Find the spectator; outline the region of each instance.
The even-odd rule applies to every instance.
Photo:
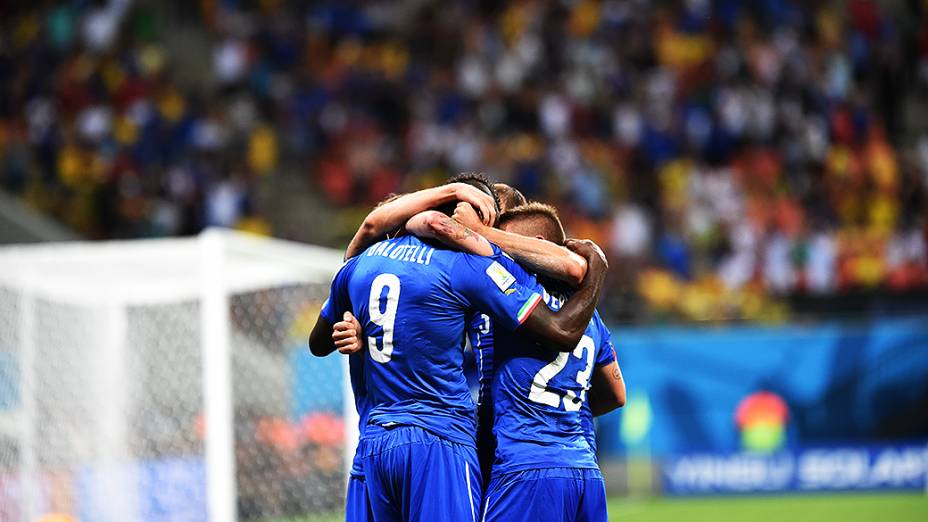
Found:
[[[274,233],[256,192],[260,183],[306,173],[309,190],[320,192],[335,214],[333,230],[352,230],[363,211],[389,193],[436,184],[458,170],[482,170],[560,208],[571,233],[592,237],[627,264],[611,280],[606,299],[640,290],[644,316],[670,314],[691,319],[753,317],[775,308],[777,298],[798,292],[824,296],[859,290],[902,292],[928,288],[926,249],[928,214],[928,134],[902,116],[902,108],[926,110],[922,92],[928,80],[928,33],[922,4],[853,1],[846,10],[833,3],[705,1],[654,5],[636,1],[454,3],[373,1],[356,3],[211,2],[178,11],[147,0],[14,7],[0,24],[0,185],[93,238],[191,234],[210,224]],[[185,38],[199,39],[207,52],[181,47],[168,24],[183,24]],[[293,226],[278,216],[275,227],[289,230],[314,228]]]

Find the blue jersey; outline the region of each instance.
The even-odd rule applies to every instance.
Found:
[[[542,300],[543,290],[534,279],[494,246],[494,256],[482,257],[450,250],[425,242],[414,236],[404,236],[379,242],[345,264],[333,280],[329,305],[334,317],[350,309],[360,323],[366,339],[364,378],[370,409],[367,424],[419,426],[454,442],[473,445],[475,429],[474,406],[462,368],[465,326],[470,315],[475,310],[486,312],[500,329],[514,331]]]
[[[478,386],[478,446],[483,441],[483,449],[490,448],[486,441],[492,436],[493,413],[492,390],[493,368],[493,333],[492,320],[488,315],[477,311],[470,319],[467,333],[476,361],[475,367]],[[492,448],[489,457],[492,459]]]
[[[591,409],[589,405],[589,401],[584,401],[581,410],[581,422],[585,437],[593,452],[594,456],[598,453],[598,447],[596,437],[594,420]],[[614,346],[611,340],[611,334],[606,330],[606,339],[608,343],[608,347],[604,347],[602,352],[598,353],[594,368],[597,369],[610,364],[616,360],[616,354]]]
[[[474,370],[478,384],[477,424],[477,452],[484,484],[489,484],[491,470],[496,448],[495,440],[492,433],[493,423],[492,381],[493,377],[493,332],[492,319],[487,315],[477,311],[471,318],[467,334],[475,357],[475,366]]]
[[[493,362],[492,358],[493,336],[492,320],[487,314],[478,311],[470,318],[467,333],[476,361],[476,374],[478,385],[478,404],[490,403],[491,386],[493,375]]]
[[[571,352],[555,353],[541,349],[535,342],[518,335],[497,330],[494,346],[495,375],[493,396],[495,417],[494,430],[497,446],[493,475],[530,469],[551,468],[596,468],[597,464],[593,448],[588,439],[592,437],[592,422],[585,426],[580,414],[586,400],[594,367],[610,363],[614,356],[609,331],[596,312],[577,347]],[[560,307],[560,300],[545,296],[552,310]]]
[[[363,437],[370,409],[370,405],[364,381],[364,367],[365,361],[362,353],[349,354],[349,366],[350,382],[354,398],[355,406],[359,416],[359,436]],[[327,299],[323,304],[320,315],[331,325],[342,320],[342,316],[334,312],[331,299]],[[356,451],[350,472],[351,476],[361,476],[362,474],[359,456]]]

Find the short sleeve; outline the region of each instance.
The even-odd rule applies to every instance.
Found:
[[[345,311],[351,311],[351,306],[350,297],[348,289],[348,283],[350,275],[355,265],[357,257],[355,257],[345,263],[336,275],[331,285],[329,296],[323,304],[320,314],[321,317],[331,324],[341,321]]]
[[[595,367],[600,367],[608,365],[616,360],[616,355],[610,332],[600,318],[598,313],[593,317],[600,332],[601,339],[595,362]]]
[[[484,257],[458,253],[451,270],[450,276],[452,288],[473,307],[490,316],[496,325],[512,332],[529,317],[536,306],[543,302],[543,290],[536,280],[509,258],[498,253],[494,256]]]

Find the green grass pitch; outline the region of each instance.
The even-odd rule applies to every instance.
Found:
[[[634,522],[794,522],[928,522],[928,494],[845,494],[841,495],[820,495],[673,499],[659,498],[638,500],[634,499],[614,498],[610,500],[609,507],[610,520]],[[268,522],[334,522],[344,520],[341,513],[305,518],[277,520]]]

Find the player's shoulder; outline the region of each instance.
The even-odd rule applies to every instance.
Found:
[[[507,254],[501,250],[495,248],[493,256],[472,256],[477,259],[471,259],[481,271],[486,273],[496,280],[497,279],[517,281],[524,285],[528,284],[535,285],[537,284],[535,276],[530,273],[514,260]]]
[[[598,309],[594,309],[593,314],[590,322],[598,327],[605,327],[605,325],[599,312]]]
[[[602,318],[598,309],[595,309],[592,317],[590,322],[590,326],[600,331],[608,332],[608,328]]]
[[[490,242],[490,244],[493,250],[493,255],[483,257],[487,260],[488,264],[494,264],[498,265],[512,273],[520,279],[527,277],[533,277],[517,262],[513,258],[494,243]]]
[[[491,264],[495,261],[499,260],[503,254],[501,249],[492,243],[490,243],[493,249],[493,253],[487,256],[479,255],[454,249],[449,249],[443,246],[442,249],[452,264],[465,264],[477,267],[484,267]]]
[[[594,313],[591,319],[589,327],[594,336],[598,337],[600,343],[606,344],[611,343],[611,339],[612,335],[610,330],[603,320],[598,310],[594,310]]]
[[[354,271],[364,253],[355,256],[344,260],[343,264],[339,269],[336,274],[336,279],[343,279],[351,275]]]
[[[350,258],[344,260],[343,264],[340,269],[342,270],[349,269],[353,268],[365,254],[367,251],[361,253]]]

